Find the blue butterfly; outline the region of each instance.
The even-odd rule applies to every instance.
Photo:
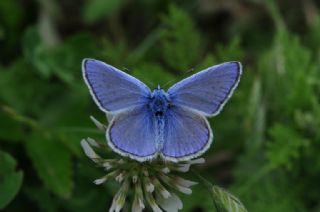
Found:
[[[84,59],[82,64],[83,76],[93,98],[96,103],[103,112],[112,117],[106,133],[108,144],[113,150],[123,156],[127,156],[140,162],[152,159],[159,155],[166,160],[175,162],[188,160],[197,157],[205,152],[209,148],[213,138],[212,131],[208,122],[205,117],[209,117],[217,115],[221,110],[232,94],[239,82],[242,71],[241,62],[228,62],[214,66],[193,75],[175,84],[166,92],[159,86],[152,91],[143,83],[137,79],[112,66],[97,60],[91,59]]]

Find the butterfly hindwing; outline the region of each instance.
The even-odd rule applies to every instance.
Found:
[[[179,82],[171,87],[168,91],[172,101],[172,104],[188,107],[201,113],[207,116],[212,116],[218,114],[221,110],[224,105],[231,96],[239,81],[242,70],[241,69],[241,64],[238,62],[227,62],[222,64],[211,67],[205,70],[195,74]]]
[[[186,108],[181,107],[173,107],[168,110],[165,116],[164,141],[164,145],[162,151],[162,156],[166,159],[171,161],[175,161],[188,160],[198,156],[205,152],[209,147],[212,141],[212,132],[209,125],[207,121],[203,116],[192,111]]]
[[[146,104],[151,93],[149,88],[143,83],[137,79],[119,70],[114,67],[97,60],[91,59],[84,59],[82,67],[83,71],[83,75],[86,82],[95,101],[102,111],[107,112],[114,112],[141,105]]]
[[[114,117],[108,128],[107,133],[108,143],[110,147],[121,155],[128,156],[139,161],[144,161],[153,158],[157,151],[155,142],[156,138],[155,127],[154,123],[153,114],[147,110],[146,106],[141,106],[131,110],[127,111],[119,114]]]

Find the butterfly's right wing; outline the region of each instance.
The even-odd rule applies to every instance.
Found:
[[[112,120],[107,131],[108,144],[113,150],[121,155],[129,157],[139,161],[144,161],[152,158],[156,156],[157,152],[156,143],[156,133],[154,120],[153,115],[149,109],[145,106],[141,106],[130,110],[117,114]]]
[[[241,64],[238,62],[227,62],[222,64],[211,67],[203,71],[197,73],[181,81],[169,88],[168,92],[171,99],[173,105],[187,107],[191,109],[195,110],[203,115],[210,116],[217,115],[221,110],[232,94],[234,90],[237,86],[239,82],[242,71]]]
[[[150,89],[143,83],[137,79],[119,70],[114,67],[97,60],[91,59],[84,59],[82,64],[83,76],[92,96],[96,103],[102,111],[109,113],[109,112],[113,113],[138,106],[145,105],[148,101],[148,99],[151,94]]]
[[[185,161],[199,156],[205,152],[209,148],[211,144],[213,139],[213,135],[209,124],[205,118],[201,115],[187,108],[173,106],[167,110],[165,117],[164,140],[164,144],[161,155],[164,159],[175,162],[180,161]]]

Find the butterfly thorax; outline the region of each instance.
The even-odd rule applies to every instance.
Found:
[[[159,116],[163,116],[169,107],[170,105],[170,100],[168,95],[163,89],[159,88],[158,88],[154,90],[151,96],[150,102],[149,103],[149,107],[153,114],[158,117]]]

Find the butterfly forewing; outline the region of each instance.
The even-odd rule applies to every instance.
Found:
[[[146,104],[151,93],[149,88],[143,83],[137,79],[109,65],[97,60],[89,59],[84,59],[83,62],[83,72],[84,78],[87,84],[94,99],[100,108],[102,110],[106,112],[114,112]]]
[[[164,139],[164,145],[162,151],[162,155],[166,160],[176,161],[187,160],[198,156],[207,150],[210,145],[212,141],[212,133],[210,127],[208,123],[204,117],[186,108],[178,106],[179,107],[173,107],[168,110],[165,116]]]
[[[204,115],[210,116],[218,114],[224,105],[232,94],[238,83],[240,78],[241,72],[241,64],[238,62],[229,62],[211,67],[205,70],[191,76],[172,86],[168,91],[172,101],[172,104],[181,106],[185,106],[200,112]]]

